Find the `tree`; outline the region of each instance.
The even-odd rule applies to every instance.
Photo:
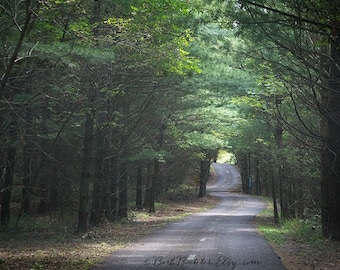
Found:
[[[197,27],[195,40],[190,49],[192,54],[201,60],[202,72],[188,79],[182,84],[187,93],[182,100],[183,107],[179,106],[177,128],[183,132],[181,145],[192,152],[194,158],[199,160],[200,176],[200,185],[199,196],[203,198],[206,194],[206,185],[209,175],[209,170],[211,162],[219,149],[225,149],[229,147],[230,127],[238,117],[236,109],[232,102],[232,98],[243,92],[243,88],[248,88],[251,81],[250,76],[236,67],[235,63],[232,57],[232,51],[239,46],[238,39],[234,37],[233,31],[222,27],[217,23],[209,23]]]
[[[177,85],[188,72],[195,72],[197,62],[185,51],[191,34],[185,27],[190,16],[187,5],[181,1],[135,1],[131,4],[124,1],[32,1],[6,1],[1,7],[1,44],[3,48],[1,57],[6,65],[1,68],[2,77],[1,86],[2,92],[1,103],[6,106],[6,110],[1,110],[1,126],[5,127],[0,139],[7,148],[2,148],[1,167],[6,174],[5,187],[1,183],[2,196],[2,218],[8,222],[9,214],[10,192],[17,183],[12,180],[22,176],[23,186],[22,212],[29,213],[37,210],[30,208],[30,199],[39,198],[38,212],[74,207],[73,197],[79,197],[79,217],[78,230],[86,231],[89,214],[89,206],[92,202],[93,224],[98,222],[105,215],[110,221],[118,217],[118,194],[126,188],[119,189],[120,172],[124,163],[130,165],[139,151],[145,147],[156,148],[158,123],[150,121],[158,113],[161,121],[167,113],[166,105],[171,99],[171,91],[177,90]],[[161,152],[156,150],[150,155],[144,156],[142,163],[147,163]],[[126,197],[122,196],[120,205],[127,204]],[[99,119],[103,113],[107,116],[103,123]],[[80,179],[79,191],[74,179]],[[91,195],[92,184],[96,189]],[[105,152],[99,150],[107,146]]]
[[[35,18],[34,11],[37,7],[37,2],[32,0],[23,1],[18,4],[8,1],[0,6],[0,11],[1,21],[3,26],[0,30],[1,36],[7,36],[2,40],[1,45],[2,51],[4,52],[1,56],[4,66],[1,66],[0,71],[1,76],[0,81],[0,105],[2,109],[0,113],[1,143],[3,146],[0,153],[1,157],[0,169],[1,177],[4,177],[4,189],[1,199],[1,224],[6,225],[9,223],[10,213],[10,206],[12,185],[14,174],[14,169],[16,154],[16,142],[15,138],[17,137],[16,130],[17,122],[11,114],[11,103],[17,91],[8,88],[8,83],[16,63],[23,59],[18,57],[24,41],[30,30],[30,27]],[[10,49],[6,49],[8,45]]]
[[[321,133],[322,137],[321,172],[321,192],[322,224],[324,236],[339,240],[339,229],[340,220],[336,212],[339,206],[338,194],[340,189],[337,165],[338,159],[333,158],[339,154],[338,138],[339,116],[339,71],[337,67],[339,63],[339,39],[337,38],[339,30],[339,9],[334,2],[319,0],[315,1],[291,1],[283,3],[268,1],[240,1],[236,6],[237,17],[233,23],[247,40],[255,44],[252,56],[271,66],[275,70],[276,78],[287,86],[288,93],[292,93],[292,89],[297,90],[295,95],[290,95],[297,116],[302,124],[302,133],[316,137],[308,126],[308,122],[301,118],[302,114],[296,109],[301,108],[308,109],[313,112],[317,111],[321,116],[322,122]],[[288,123],[289,129],[296,127]],[[300,101],[302,105],[296,106]],[[272,48],[269,54],[268,48]]]

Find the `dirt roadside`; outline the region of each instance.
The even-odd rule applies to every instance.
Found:
[[[206,210],[218,204],[218,199],[209,196],[202,199],[197,199],[197,190],[192,188],[184,191],[181,197],[175,201],[170,200],[157,205],[157,212],[153,214],[145,212],[132,212],[129,220],[116,223],[105,223],[100,227],[92,227],[87,234],[76,234],[73,229],[58,231],[53,230],[49,227],[39,227],[35,230],[20,234],[6,239],[0,235],[0,270],[18,270],[23,269],[38,270],[47,269],[51,270],[58,269],[72,270],[77,269],[88,269],[90,265],[100,262],[103,258],[141,237],[157,229],[165,224],[191,214]],[[288,237],[282,244],[271,244],[276,253],[281,259],[288,270],[328,270],[340,269],[340,242],[325,240],[317,246],[297,241]],[[214,176],[212,175],[210,182],[214,182]],[[268,218],[266,222],[273,223]]]
[[[67,234],[51,235],[48,231],[32,232],[23,236],[19,239],[1,242],[0,247],[0,270],[25,269],[37,270],[42,269],[87,269],[90,265],[100,261],[104,257],[143,236],[155,230],[165,224],[190,214],[195,213],[214,206],[218,203],[217,199],[208,196],[204,199],[191,198],[180,202],[168,202],[159,208],[156,214],[150,214],[145,212],[135,213],[130,220],[117,224],[113,224],[107,223],[99,228],[92,228],[87,234]],[[276,253],[281,259],[288,270],[331,270],[340,269],[340,243],[332,241],[325,240],[317,246],[306,243],[299,242],[288,238],[281,244],[271,244]]]
[[[319,245],[301,242],[295,240],[291,238],[286,238],[283,244],[278,244],[270,243],[272,246],[275,252],[281,259],[287,269],[288,270],[336,270],[340,269],[340,243],[335,241],[327,240],[323,240]]]

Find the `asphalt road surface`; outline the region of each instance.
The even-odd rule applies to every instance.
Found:
[[[171,223],[110,256],[104,260],[102,265],[91,269],[95,270],[112,269],[116,270],[137,269],[141,270],[152,269],[203,269],[209,269],[282,270],[286,269],[265,239],[257,233],[253,224],[253,219],[255,215],[266,207],[265,203],[257,198],[228,191],[240,185],[241,178],[239,172],[233,165],[221,164],[213,164],[217,174],[217,181],[207,189],[209,193],[220,198],[221,203],[213,209],[187,217],[180,221]]]

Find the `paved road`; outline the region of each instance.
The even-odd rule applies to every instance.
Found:
[[[131,245],[113,254],[104,261],[102,266],[94,269],[102,270],[111,269],[117,270],[136,269],[142,270],[151,269],[200,269],[205,270],[209,269],[284,270],[285,268],[270,246],[256,231],[252,223],[254,215],[266,207],[265,202],[250,196],[227,192],[240,184],[241,178],[237,169],[233,165],[219,164],[214,164],[217,175],[217,180],[212,186],[208,187],[208,192],[221,199],[221,203],[214,208],[205,212],[192,215],[180,221],[172,223]]]

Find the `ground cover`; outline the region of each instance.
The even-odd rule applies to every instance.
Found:
[[[34,218],[35,225],[30,224],[28,228],[20,230],[15,234],[10,232],[0,233],[0,270],[18,270],[23,269],[27,270],[58,269],[72,270],[77,269],[88,269],[90,265],[100,262],[102,258],[132,242],[142,236],[148,234],[167,223],[210,208],[217,204],[218,200],[212,197],[198,199],[196,190],[190,189],[185,192],[185,196],[180,197],[178,201],[169,200],[162,203],[157,203],[156,207],[157,209],[156,213],[150,213],[143,211],[131,211],[129,219],[116,223],[105,222],[99,227],[92,227],[86,234],[75,233],[73,228],[64,228],[47,217]]]
[[[169,199],[156,204],[157,213],[150,213],[143,211],[130,211],[130,219],[115,223],[104,222],[101,227],[92,227],[86,234],[74,233],[76,223],[68,227],[55,221],[50,217],[42,217],[26,218],[24,225],[18,232],[0,232],[0,270],[38,270],[47,269],[51,270],[58,269],[73,270],[78,269],[87,270],[89,266],[100,262],[104,257],[143,236],[170,222],[177,220],[191,214],[206,210],[218,204],[218,199],[209,196],[202,199],[197,199],[197,191],[195,187],[181,186]],[[321,238],[320,223],[316,215],[314,219],[302,220],[297,220],[277,226],[273,220],[272,210],[268,208],[267,210],[257,215],[255,221],[259,230],[267,239],[288,270],[321,270],[340,269],[340,243]]]
[[[255,222],[260,232],[269,242],[288,270],[321,270],[340,269],[340,242],[322,238],[320,217],[317,215],[311,217],[307,219],[295,219],[290,221],[282,222],[280,226],[275,224],[271,208],[257,215],[255,219]]]

